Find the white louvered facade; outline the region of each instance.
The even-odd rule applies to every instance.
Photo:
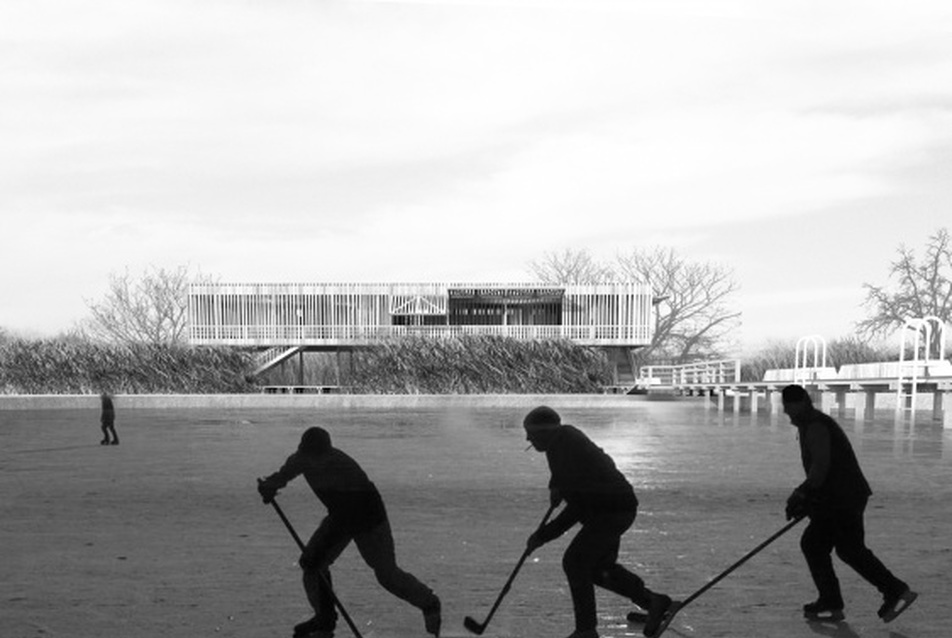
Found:
[[[348,347],[370,345],[379,340],[404,335],[447,336],[461,334],[489,334],[524,339],[566,338],[582,345],[636,347],[650,343],[652,332],[652,295],[648,285],[628,283],[594,285],[394,283],[343,283],[261,284],[219,283],[191,285],[189,295],[189,340],[193,345],[288,346]]]

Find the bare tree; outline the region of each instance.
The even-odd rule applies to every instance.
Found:
[[[121,344],[155,344],[184,343],[187,338],[187,297],[189,284],[193,282],[209,282],[213,278],[200,274],[192,274],[187,266],[179,266],[171,269],[159,268],[153,266],[135,275],[127,270],[121,273],[111,273],[109,277],[109,288],[104,298],[98,301],[85,300],[92,317],[82,325],[82,331],[90,337]]]
[[[585,250],[566,250],[560,253],[546,253],[541,261],[529,263],[530,269],[542,283],[585,284],[631,281],[646,282],[652,286],[656,326],[651,344],[637,353],[641,362],[664,360],[678,363],[705,357],[719,356],[732,331],[739,323],[740,312],[732,310],[730,305],[731,295],[738,289],[732,270],[718,264],[692,262],[670,248],[633,249],[627,254],[617,256],[613,264],[601,264]]]
[[[732,269],[712,262],[693,262],[669,248],[656,247],[651,249],[636,249],[625,255],[617,256],[618,269],[624,278],[645,281],[651,285],[655,298],[654,306],[656,325],[651,345],[638,353],[642,360],[666,359],[674,363],[681,363],[702,358],[721,356],[723,347],[731,338],[729,334],[738,327],[741,314],[730,305],[732,296],[738,289]]]
[[[599,263],[585,250],[566,249],[561,252],[546,252],[539,261],[533,261],[529,263],[529,269],[540,283],[553,284],[598,284],[616,281],[612,268]]]
[[[952,241],[948,229],[940,228],[927,241],[923,258],[918,260],[914,251],[902,244],[898,249],[898,258],[890,264],[889,275],[897,279],[897,285],[893,288],[863,284],[867,292],[865,304],[869,311],[869,317],[855,324],[859,333],[866,336],[884,336],[902,327],[907,319],[933,316],[946,323],[952,322]],[[934,340],[939,339],[937,330],[933,335]]]

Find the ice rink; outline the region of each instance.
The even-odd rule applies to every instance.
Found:
[[[360,462],[380,489],[389,510],[400,565],[434,588],[443,601],[444,637],[461,638],[465,615],[482,621],[547,507],[548,471],[543,454],[528,450],[520,424],[526,408],[322,410],[124,410],[117,401],[119,446],[99,446],[98,410],[0,411],[0,634],[3,638],[290,637],[293,625],[311,615],[301,587],[297,548],[272,509],[262,504],[255,489],[256,478],[276,471],[308,425],[327,427],[335,444]],[[629,408],[561,409],[563,421],[577,425],[610,454],[635,487],[641,506],[636,524],[623,540],[621,562],[641,575],[651,589],[684,598],[784,525],[784,499],[803,478],[795,432],[784,416],[719,414],[695,404],[643,402]],[[837,560],[846,603],[847,622],[832,626],[805,623],[799,608],[816,597],[798,546],[798,526],[678,614],[665,636],[720,637],[948,638],[952,629],[952,433],[928,422],[897,426],[888,418],[860,424],[842,419],[874,491],[866,517],[868,546],[921,596],[914,606],[889,626],[876,618],[880,595]],[[572,630],[571,603],[559,560],[571,533],[539,550],[525,565],[485,634],[489,638],[565,638]],[[352,546],[333,568],[337,593],[366,638],[425,637],[421,614],[381,589]],[[301,478],[279,494],[279,503],[306,539],[325,512]],[[631,605],[607,592],[598,593],[600,628],[602,637],[641,636],[641,628],[624,622]],[[336,636],[351,635],[341,620]]]

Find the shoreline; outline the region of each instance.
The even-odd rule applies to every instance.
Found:
[[[430,394],[392,395],[302,394],[298,395],[253,393],[255,394],[157,394],[115,395],[116,409],[209,408],[271,408],[427,408],[450,407],[521,407],[533,403],[547,403],[565,408],[606,407],[625,407],[670,400],[689,402],[690,398],[650,398],[646,395],[534,394],[510,394],[434,395]],[[75,409],[100,409],[99,394],[48,394],[44,395],[0,395],[0,411]]]

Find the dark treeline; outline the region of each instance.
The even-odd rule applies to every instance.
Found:
[[[397,339],[355,352],[339,374],[323,370],[322,377],[338,377],[344,392],[376,394],[559,393],[597,393],[612,382],[612,369],[604,353],[559,340],[525,342],[501,337],[465,336],[434,339],[415,337]],[[226,347],[212,348],[177,345],[113,345],[72,337],[32,340],[17,338],[0,339],[0,394],[83,394],[104,391],[120,394],[196,394],[257,392],[269,377],[249,380],[254,364],[252,351]],[[294,378],[292,365],[287,376]]]
[[[576,345],[566,340],[519,341],[514,339],[491,336],[463,335],[453,338],[430,339],[421,337],[410,337],[385,342],[379,346],[356,352],[350,391],[354,393],[423,394],[530,393],[600,393],[604,385],[612,384],[612,369],[606,356],[600,351]]]
[[[33,340],[14,338],[0,340],[0,394],[81,394],[107,391],[118,394],[213,393],[237,393],[255,391],[256,387],[244,378],[251,367],[251,355],[245,351],[228,348],[196,348],[180,345],[113,345],[76,338],[61,337],[49,339]]]
[[[194,347],[178,344],[154,345],[115,345],[74,337],[39,339],[14,338],[0,333],[0,394],[89,394],[105,390],[119,394],[198,394],[259,392],[263,385],[341,385],[341,391],[358,394],[600,393],[613,382],[612,366],[603,351],[576,345],[566,340],[522,341],[504,337],[465,335],[448,338],[406,337],[355,350],[339,360],[326,353],[309,353],[302,379],[294,359],[258,378],[250,378],[255,365],[253,350],[224,347]],[[827,365],[836,368],[845,364],[898,360],[895,348],[848,337],[829,341],[827,351]],[[764,370],[795,367],[795,341],[770,343],[742,360],[742,380],[762,380]],[[813,366],[812,348],[807,354],[807,365]]]

